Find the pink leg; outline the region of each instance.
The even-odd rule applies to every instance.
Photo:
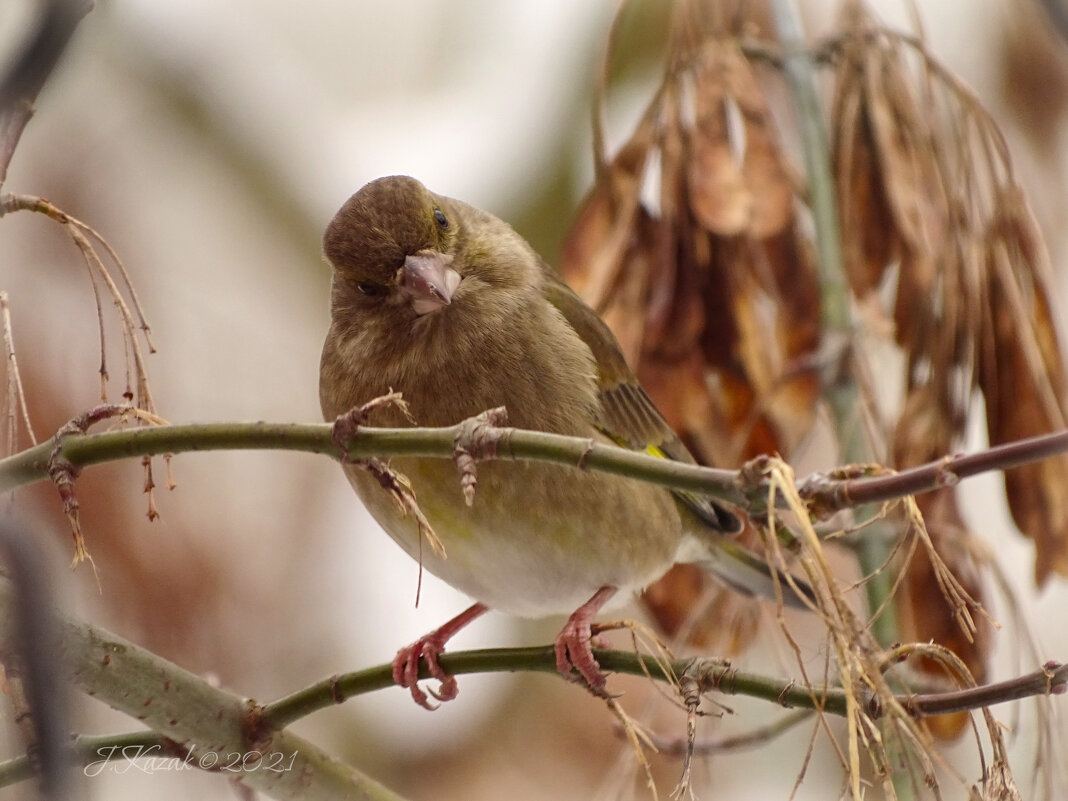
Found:
[[[573,613],[556,639],[554,645],[557,668],[564,678],[573,679],[572,668],[578,672],[596,694],[603,695],[606,681],[592,652],[591,643],[591,624],[600,609],[618,590],[610,585],[601,588],[584,604]]]
[[[430,702],[428,696],[418,686],[419,663],[421,658],[425,659],[431,676],[440,682],[438,690],[428,691],[439,701],[444,702],[454,698],[458,691],[455,677],[445,673],[438,663],[438,657],[444,650],[446,642],[460,630],[478,617],[488,611],[488,607],[480,603],[476,603],[437,629],[422,637],[410,645],[399,650],[392,663],[394,682],[401,687],[408,688],[415,702],[426,709],[433,710],[438,706]]]

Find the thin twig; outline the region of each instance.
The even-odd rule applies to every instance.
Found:
[[[767,745],[772,740],[812,717],[812,710],[798,710],[782,717],[771,723],[738,734],[719,737],[693,740],[691,754],[705,756]],[[650,734],[651,739],[658,752],[670,756],[684,758],[691,750],[689,738],[668,738]]]
[[[126,389],[123,396],[145,411],[154,413],[155,409],[148,380],[146,363],[136,331],[141,330],[150,353],[156,352],[151,337],[151,330],[128,272],[113,248],[95,229],[64,211],[45,199],[31,195],[0,194],[0,216],[15,211],[30,211],[42,214],[64,226],[81,253],[89,273],[97,309],[101,354],[101,402],[107,403],[106,386],[107,378],[104,315],[97,280],[102,280],[118,312],[126,357]],[[119,287],[91,241],[97,241],[105,250],[120,274],[120,278],[128,293],[137,318],[137,322]],[[130,377],[132,360],[133,383]],[[136,387],[136,393],[131,387],[132,382]]]
[[[810,509],[822,517],[841,509],[890,500],[955,485],[961,480],[985,472],[1002,471],[1068,452],[1068,429],[988,448],[975,453],[950,456],[915,467],[882,475],[871,475],[867,468],[856,466],[851,473],[847,467],[829,474],[814,474],[801,483],[800,491]]]
[[[14,453],[18,446],[18,424],[20,416],[31,442],[36,444],[37,440],[29,415],[25,394],[18,365],[14,344],[14,338],[7,293],[0,289],[0,330],[2,337],[8,376],[7,402],[7,434],[4,445],[7,453]]]

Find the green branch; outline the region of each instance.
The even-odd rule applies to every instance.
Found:
[[[838,716],[846,716],[850,693],[840,687],[810,688],[796,682],[739,670],[726,660],[715,658],[695,658],[659,660],[631,651],[594,649],[594,654],[601,668],[607,672],[677,682],[677,677],[684,677],[697,684],[700,693],[712,692],[756,698],[788,708],[818,711]],[[974,709],[1033,696],[1063,694],[1068,686],[1068,665],[1050,662],[1037,671],[1002,682],[950,692],[899,695],[896,700],[914,717],[925,717]],[[277,727],[284,727],[318,710],[344,702],[352,697],[393,686],[392,665],[382,665],[366,670],[330,677],[263,707],[262,716],[265,723]],[[553,646],[487,649],[441,654],[439,664],[450,675],[499,672],[542,672],[558,677]],[[859,701],[872,719],[881,717],[882,711],[873,695],[861,693]],[[429,679],[430,675],[425,665],[420,665],[420,678]]]
[[[65,656],[76,684],[84,691],[146,723],[153,731],[77,738],[74,753],[88,776],[104,772],[113,761],[148,758],[166,770],[169,766],[207,769],[241,776],[249,786],[283,797],[298,781],[302,798],[326,798],[339,789],[358,789],[373,801],[397,801],[398,797],[365,776],[332,760],[312,745],[286,731],[285,727],[318,711],[357,696],[394,686],[391,664],[327,678],[264,706],[210,685],[207,681],[110,632],[84,623],[63,620]],[[841,687],[807,688],[795,682],[739,670],[725,660],[710,658],[656,660],[630,651],[595,650],[595,656],[604,671],[671,682],[691,689],[697,696],[712,692],[758,698],[781,706],[845,716],[850,704],[849,693]],[[995,684],[949,692],[897,696],[897,700],[909,714],[919,717],[973,709],[1031,696],[1061,694],[1068,686],[1068,666],[1050,662],[1032,673]],[[558,677],[553,646],[458,651],[440,656],[440,665],[451,675],[499,672],[539,672]],[[0,763],[0,788],[31,777],[34,771],[25,755]],[[871,693],[855,699],[873,720],[882,716],[882,710]],[[234,766],[248,765],[244,755],[255,754],[258,769],[226,768],[227,755]],[[274,754],[284,757],[277,772],[261,767]],[[11,596],[5,591],[0,594],[10,615]],[[431,678],[424,664],[419,676]]]
[[[297,424],[256,422],[170,425],[63,436],[57,453],[53,439],[0,460],[0,494],[49,478],[49,463],[54,452],[77,469],[126,458],[216,450],[290,450],[341,458],[329,424]],[[504,427],[493,427],[480,435],[493,439],[495,454],[477,453],[477,459],[529,459],[623,475],[678,490],[702,493],[739,506],[752,515],[762,512],[768,492],[762,481],[762,457],[740,471],[709,468],[664,459],[587,439]],[[839,509],[884,501],[937,489],[985,472],[1001,471],[1068,452],[1068,429],[993,447],[972,454],[952,456],[898,472],[863,471],[859,477],[850,475],[851,471],[813,474],[799,484],[802,497],[817,516],[827,515]],[[347,444],[351,459],[401,457],[454,458],[457,439],[471,429],[465,423],[443,428],[386,428],[362,427]]]
[[[192,752],[190,766],[225,772],[250,788],[275,797],[310,799],[364,798],[373,801],[404,801],[401,797],[347,765],[336,760],[311,743],[287,731],[263,725],[258,704],[215,686],[204,679],[111,632],[91,625],[59,617],[59,641],[60,657],[76,687],[139,721],[170,740],[183,755]],[[9,588],[0,588],[0,623],[8,630],[15,600]],[[264,761],[254,766],[241,762],[240,757],[251,752],[285,758],[275,766]],[[5,762],[2,772],[12,780],[19,778],[24,768]]]
[[[840,689],[809,690],[793,682],[738,670],[725,660],[714,658],[671,659],[661,663],[649,656],[629,651],[595,649],[594,654],[602,670],[611,673],[648,677],[660,681],[668,681],[684,675],[695,677],[705,690],[714,690],[727,695],[743,695],[769,701],[788,708],[821,709],[831,714],[844,715],[846,708],[845,692]],[[263,721],[275,726],[285,726],[323,708],[343,702],[354,696],[394,686],[391,665],[381,665],[366,670],[330,677],[263,707]],[[485,649],[441,654],[439,664],[450,675],[501,672],[542,672],[559,678],[553,646]],[[425,666],[420,664],[420,678],[431,678]]]
[[[257,422],[169,425],[86,434],[72,434],[62,437],[59,456],[78,468],[120,459],[197,451],[224,450],[294,450],[341,458],[329,424],[285,424]],[[700,492],[734,504],[746,505],[746,500],[737,484],[738,473],[675,462],[582,438],[508,428],[496,428],[497,459],[532,459],[620,474],[678,489]],[[352,460],[370,457],[410,457],[453,458],[456,438],[467,430],[462,424],[443,428],[362,428],[346,445]],[[48,465],[56,445],[51,440],[0,461],[0,493],[49,478]]]

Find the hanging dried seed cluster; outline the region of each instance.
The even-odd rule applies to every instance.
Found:
[[[769,87],[783,87],[775,66],[776,45],[760,35],[760,4],[678,3],[663,80],[630,137],[609,160],[598,147],[596,185],[582,207],[564,248],[562,266],[567,279],[608,319],[647,390],[702,463],[734,466],[759,452],[789,455],[812,428],[821,391],[816,365],[821,301],[803,192],[792,177],[773,118]],[[838,36],[820,52],[835,68],[829,123],[845,269],[856,309],[866,310],[867,336],[890,336],[904,357],[904,403],[883,404],[859,371],[855,379],[875,413],[876,455],[896,468],[919,464],[959,450],[977,393],[984,397],[990,442],[997,444],[1066,427],[1063,357],[1051,319],[1049,264],[998,129],[971,93],[928,55],[921,41],[880,28],[860,3],[850,2]],[[1068,572],[1068,456],[1009,471],[1004,480],[1016,525],[1036,542],[1036,580]],[[921,557],[909,567],[897,601],[909,636],[949,644],[981,677],[986,644],[960,632]],[[971,594],[980,598],[980,570],[952,487],[918,498],[937,549]],[[646,596],[670,632],[685,614],[671,599],[701,594],[693,575],[674,573]],[[725,628],[723,617],[698,633]]]
[[[835,170],[849,276],[856,296],[863,302],[889,283],[896,298],[889,309],[895,340],[906,356],[906,399],[892,433],[893,466],[906,468],[959,450],[977,390],[983,395],[990,444],[1014,441],[1065,427],[1065,377],[1062,357],[1050,311],[1050,272],[1045,249],[1022,192],[1014,180],[1007,150],[996,126],[971,93],[933,61],[920,42],[880,30],[859,6],[851,8],[849,32],[841,45],[832,117],[835,139]],[[1004,477],[1009,506],[1018,527],[1036,542],[1035,580],[1041,584],[1054,572],[1068,576],[1068,457],[1061,456],[1009,471]],[[982,681],[985,671],[985,636],[974,642],[956,626],[930,574],[930,564],[922,557],[909,566],[898,602],[905,635],[917,641],[935,640],[952,648]],[[979,597],[979,573],[953,487],[916,498],[937,548],[973,596]]]
[[[757,24],[747,10],[729,14],[703,10],[707,5],[683,3],[675,20],[668,66],[662,84],[631,136],[612,159],[599,161],[597,184],[581,209],[564,248],[562,268],[566,278],[610,323],[644,386],[702,463],[734,465],[760,453],[788,453],[810,430],[820,389],[811,358],[818,344],[819,289],[808,245],[795,210],[795,189],[755,66],[733,34]],[[706,587],[700,575],[679,567],[646,596],[667,629],[673,633]],[[705,631],[698,622],[697,641],[728,630],[721,607]]]
[[[976,389],[983,394],[990,443],[997,444],[1065,428],[1065,373],[1050,310],[1050,272],[1045,249],[1021,189],[1016,185],[1007,151],[996,126],[971,93],[940,68],[918,42],[877,29],[866,16],[857,14],[839,60],[834,108],[835,163],[847,265],[855,294],[863,301],[889,279],[896,289],[892,313],[894,336],[907,358],[905,409],[893,433],[895,466],[903,467],[937,458],[959,448]],[[1064,477],[1068,475],[1068,456],[1008,472],[1006,479],[1010,508],[1020,529],[1037,540],[1036,580],[1043,583],[1053,571],[1068,576],[1068,509]]]
[[[787,449],[807,433],[819,388],[814,374],[799,367],[817,345],[818,289],[807,246],[798,229],[793,190],[754,67],[729,37],[704,39],[697,48],[679,53],[661,88],[631,138],[601,170],[599,182],[582,207],[565,247],[561,266],[567,278],[613,326],[632,365],[700,459],[734,464],[750,455]],[[659,180],[655,210],[641,200],[650,180]]]

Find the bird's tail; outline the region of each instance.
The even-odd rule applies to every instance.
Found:
[[[710,548],[704,548],[698,557],[687,560],[714,575],[734,590],[747,595],[776,599],[781,595],[784,604],[791,608],[810,609],[816,605],[815,593],[808,583],[792,575],[788,577],[776,572],[762,557],[735,541],[721,540]]]

